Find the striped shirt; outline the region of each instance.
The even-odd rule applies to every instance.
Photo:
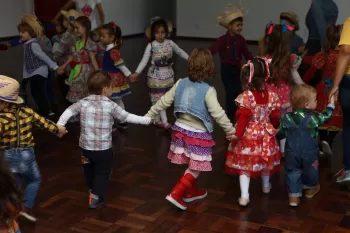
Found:
[[[34,125],[42,129],[45,129],[52,133],[58,134],[58,128],[56,124],[49,120],[41,116],[35,112],[31,108],[24,106],[15,104],[11,104],[0,113],[0,148],[2,149],[23,148],[34,147],[34,139],[32,133],[32,126]],[[18,130],[19,132],[19,138],[18,135]],[[16,123],[19,122],[19,124]]]
[[[312,137],[317,139],[318,137],[318,127],[322,125],[331,119],[334,109],[334,105],[328,105],[328,107],[320,113],[316,112],[311,112],[311,117],[308,124],[308,128],[310,132]],[[284,116],[284,119],[298,126],[305,117],[308,112],[305,110],[299,109],[292,112],[288,113]],[[282,120],[278,131],[278,137],[284,138],[286,135],[287,128],[285,124],[284,125]]]

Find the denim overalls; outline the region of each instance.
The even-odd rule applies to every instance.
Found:
[[[311,118],[311,114],[307,114],[301,121],[299,125],[297,125],[285,119],[282,120],[283,124],[287,127],[286,135],[285,154],[285,169],[289,194],[289,198],[302,196],[302,189],[313,189],[319,184],[318,159],[319,149],[317,140],[311,136],[308,128],[308,124]]]

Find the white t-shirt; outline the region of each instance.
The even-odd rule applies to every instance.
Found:
[[[97,4],[101,3],[101,0],[73,0],[76,6],[76,10],[79,14],[87,16],[90,20],[91,22],[91,30],[93,30],[97,28],[99,24],[99,19],[98,14]]]

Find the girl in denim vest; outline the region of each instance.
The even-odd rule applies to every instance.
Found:
[[[238,201],[241,206],[246,206],[249,202],[249,190],[250,178],[255,178],[262,177],[262,191],[266,194],[270,193],[271,185],[269,179],[271,174],[279,170],[280,162],[280,154],[278,145],[275,136],[277,132],[276,128],[279,126],[280,110],[281,105],[278,95],[265,89],[265,83],[269,77],[269,66],[268,61],[261,58],[255,58],[251,61],[248,61],[247,65],[243,66],[241,77],[244,87],[248,86],[248,90],[239,95],[235,101],[239,108],[236,114],[237,121],[236,130],[234,137],[235,140],[230,143],[226,156],[225,171],[230,174],[239,175],[240,186],[241,190],[241,196]]]
[[[174,114],[177,119],[173,128],[172,140],[168,157],[171,162],[175,164],[188,164],[188,168],[180,178],[178,182],[166,198],[169,201],[177,207],[183,210],[187,209],[185,202],[189,202],[203,198],[207,196],[206,190],[199,190],[196,185],[196,181],[201,171],[211,171],[212,152],[212,148],[215,144],[211,135],[213,131],[213,119],[223,128],[227,135],[228,139],[234,134],[234,130],[233,126],[218,102],[215,89],[204,82],[214,77],[214,64],[212,56],[209,50],[203,49],[194,49],[189,57],[188,66],[189,77],[179,80],[150,110],[146,115],[155,119],[159,112],[165,110],[174,103]]]

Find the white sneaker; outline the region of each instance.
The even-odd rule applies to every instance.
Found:
[[[321,144],[322,148],[322,152],[327,156],[332,156],[333,153],[332,152],[330,145],[329,146],[328,142],[324,141],[323,140]]]
[[[238,201],[240,206],[245,207],[249,204],[250,200],[245,198],[239,198],[239,200]]]

